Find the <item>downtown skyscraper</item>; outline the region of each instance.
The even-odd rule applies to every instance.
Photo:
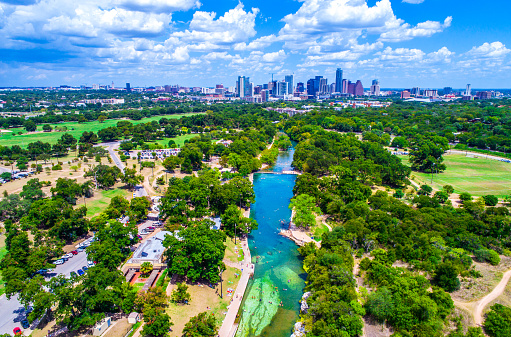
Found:
[[[343,72],[341,68],[337,68],[336,73],[335,88],[335,92],[339,93],[343,93],[342,85],[343,79]]]

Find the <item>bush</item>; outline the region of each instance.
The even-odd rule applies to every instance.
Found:
[[[492,195],[487,195],[482,197],[484,200],[486,205],[489,206],[493,206],[497,205],[499,200],[498,199],[496,196]]]
[[[62,166],[59,164],[55,165],[52,167],[53,172],[54,171],[59,170],[62,170]]]
[[[434,194],[434,198],[438,200],[439,202],[443,204],[444,203],[448,200],[448,194],[446,192],[442,191],[438,191]]]
[[[506,307],[500,304],[495,304],[489,309],[491,309],[486,316],[486,319],[484,324],[485,330],[488,335],[492,337],[506,337],[511,336],[511,308]]]
[[[404,192],[402,190],[398,189],[398,191],[397,189],[393,195],[394,198],[400,199],[404,197]]]
[[[444,262],[439,265],[436,270],[436,273],[434,278],[434,282],[439,286],[449,292],[457,291],[460,287],[460,282],[458,278],[458,272],[453,264],[448,262]]]
[[[429,186],[424,184],[425,185],[421,185],[420,190],[418,192],[419,195],[430,195],[433,189]]]
[[[467,193],[468,192],[465,192],[461,193],[459,197],[461,201],[471,201],[472,199],[472,198],[471,194]]]
[[[492,265],[497,266],[500,262],[500,257],[498,253],[493,250],[487,249],[479,249],[474,252],[476,259],[481,262],[488,262]]]

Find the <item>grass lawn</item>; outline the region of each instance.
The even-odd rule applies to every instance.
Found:
[[[7,249],[5,247],[5,235],[0,235],[0,262],[7,253]],[[2,295],[5,291],[5,290],[4,281],[3,283],[1,272],[0,273],[0,295]]]
[[[200,135],[198,134],[184,134],[186,135],[182,135],[172,138],[165,138],[154,142],[151,144],[158,144],[164,146],[165,148],[168,147],[168,144],[171,139],[175,142],[178,147],[182,147],[184,145],[184,141],[196,137],[200,137]]]
[[[96,190],[93,197],[86,200],[87,212],[86,216],[90,218],[104,211],[109,205],[112,198],[116,196],[121,196],[128,197],[131,193],[130,191],[125,189],[119,188],[114,188],[109,190]],[[77,204],[79,206],[83,205],[83,198],[79,198]],[[117,184],[120,186],[122,184]]]
[[[28,133],[24,128],[11,128],[9,133],[3,134],[0,137],[0,145],[5,146],[19,145],[24,148],[30,143],[37,141],[47,142],[53,144],[66,132],[79,139],[84,131],[92,131],[96,133],[100,130],[111,126],[115,126],[119,121],[118,119],[110,119],[112,120],[107,120],[102,123],[95,121],[83,123],[71,122],[52,124],[50,124],[53,128],[58,127],[67,127],[68,130],[64,132],[42,132],[42,125],[37,125],[37,131]],[[185,115],[189,116],[200,113],[190,113],[188,114],[160,115],[142,119],[138,121],[128,120],[134,124],[147,123],[153,121],[159,121],[161,118],[174,119],[180,118]],[[23,135],[17,135],[18,132],[23,132]]]
[[[224,312],[227,312],[227,307],[232,297],[227,296],[227,288],[236,289],[239,279],[235,277],[235,273],[241,273],[238,269],[229,267],[222,273],[223,283],[223,299],[220,298],[220,284],[214,289],[206,285],[189,285],[188,291],[191,295],[191,301],[186,305],[170,303],[167,312],[169,314],[174,325],[170,334],[171,337],[178,337],[182,336],[182,330],[190,318],[202,312],[208,312],[213,313],[217,320],[218,327],[220,327],[225,317]],[[207,307],[211,308],[208,311]]]
[[[475,196],[479,196],[492,194],[497,196],[502,197],[511,193],[511,164],[494,160],[477,157],[471,158],[464,155],[444,155],[444,162],[447,168],[443,173],[438,174],[434,174],[432,184],[431,181],[431,174],[412,172],[411,175],[416,177],[415,181],[420,184],[426,183],[436,189],[440,189],[445,185],[452,185],[457,193],[467,192]],[[402,157],[404,163],[408,165],[408,157]]]
[[[233,262],[240,262],[244,260],[244,253],[242,249],[241,245],[239,241],[237,241],[237,245],[234,245],[234,239],[228,237],[225,242],[226,246],[225,256],[224,258]]]

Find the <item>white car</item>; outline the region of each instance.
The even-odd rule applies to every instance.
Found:
[[[90,261],[87,261],[87,266],[90,268],[95,266],[94,262]]]
[[[72,253],[68,253],[63,256],[67,258],[68,258],[68,259],[73,257],[73,254]]]
[[[60,259],[57,260],[53,263],[56,265],[60,265],[64,263],[64,260]]]

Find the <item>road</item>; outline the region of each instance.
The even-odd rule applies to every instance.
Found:
[[[25,309],[21,303],[17,299],[17,297],[14,297],[9,300],[7,299],[5,294],[0,297],[0,317],[2,318],[0,321],[0,334],[12,334],[15,327],[21,327],[20,321],[26,318],[26,313]]]
[[[96,145],[97,146],[106,146],[109,153],[113,161],[118,168],[123,172],[124,172],[125,166],[117,155],[116,151],[115,150],[119,147],[120,143],[120,142],[116,142],[101,143]],[[133,196],[136,197],[148,196],[148,194],[143,185],[137,185],[136,184],[135,189]]]

